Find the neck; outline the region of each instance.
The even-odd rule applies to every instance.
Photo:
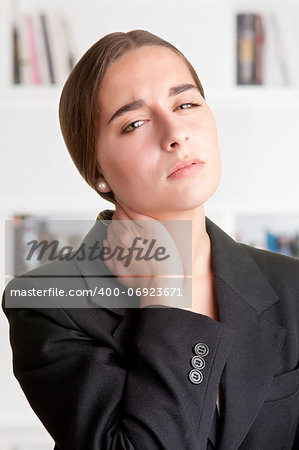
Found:
[[[193,277],[204,277],[211,273],[212,268],[211,259],[211,245],[209,236],[206,229],[204,205],[198,207],[191,210],[163,214],[163,217],[153,217],[159,220],[172,221],[164,223],[166,227],[171,234],[183,259],[183,264],[187,275],[192,274]],[[181,220],[191,221],[192,225],[192,241],[189,246],[186,246],[186,229],[183,225],[181,228],[177,222]],[[192,258],[190,261],[190,245],[192,250]],[[192,260],[192,269],[189,267]]]

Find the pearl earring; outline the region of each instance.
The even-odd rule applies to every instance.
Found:
[[[107,186],[106,182],[103,181],[99,183],[98,186],[101,191],[106,189],[107,187]]]

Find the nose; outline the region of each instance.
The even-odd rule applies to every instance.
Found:
[[[162,130],[161,135],[161,149],[165,151],[171,151],[178,150],[184,146],[189,139],[187,132],[184,126],[175,119],[167,118],[169,119],[164,119],[163,123],[161,126]]]

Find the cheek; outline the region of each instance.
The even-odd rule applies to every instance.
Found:
[[[215,145],[214,145],[212,150],[210,159],[209,163],[209,167],[211,174],[211,179],[213,179],[216,184],[217,185],[218,185],[221,179],[222,175],[222,161],[219,147]]]
[[[115,186],[127,186],[128,189],[131,184],[139,183],[146,184],[146,180],[151,179],[155,172],[154,169],[153,159],[148,154],[140,145],[130,144],[132,145],[122,146],[118,145],[118,148],[115,147],[105,154],[103,159],[104,160],[103,168],[108,180]]]
[[[216,121],[214,115],[210,111],[209,120],[208,128],[211,138],[211,140],[215,142],[218,146],[218,131]]]
[[[212,150],[213,153],[217,152],[219,147],[218,138],[218,133],[217,129],[216,124],[212,117],[207,117],[199,119],[195,125],[194,123],[195,135],[200,148],[205,152],[207,151],[209,154]]]
[[[152,174],[158,163],[157,159],[159,155],[157,149],[157,145],[153,140],[153,138],[150,133],[140,129],[140,134],[136,130],[134,136],[130,136],[127,141],[120,144],[118,150],[119,150],[118,157],[122,165],[129,166],[131,171],[130,174],[138,177],[140,173],[143,175]]]
[[[129,162],[134,163],[134,159],[132,157],[133,151],[132,147],[124,142],[113,139],[106,136],[105,139],[99,140],[97,147],[97,158],[103,170],[105,175],[111,177],[115,178],[116,174],[122,173],[124,169],[128,168]]]

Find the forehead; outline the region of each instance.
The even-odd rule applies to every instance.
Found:
[[[108,100],[117,99],[117,103],[121,102],[121,98],[128,98],[133,100],[134,96],[146,95],[147,91],[166,91],[171,86],[182,83],[191,82],[195,83],[189,69],[181,57],[169,48],[158,46],[149,46],[140,48],[128,52],[112,64],[108,69],[102,82],[99,94],[99,100],[102,105]]]

